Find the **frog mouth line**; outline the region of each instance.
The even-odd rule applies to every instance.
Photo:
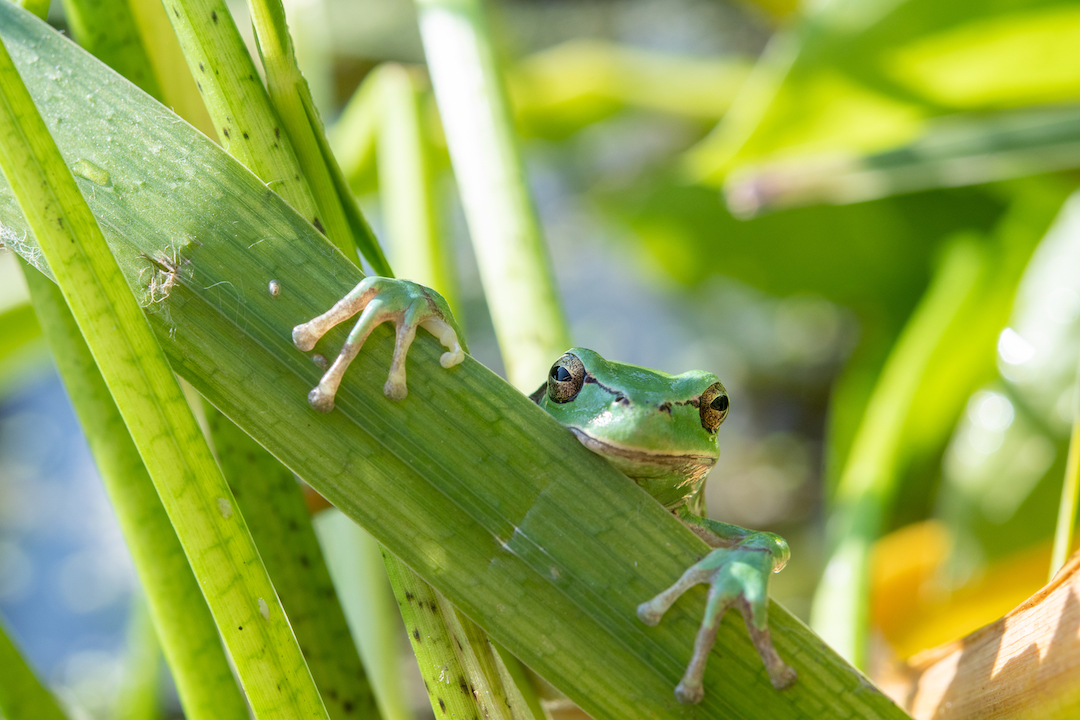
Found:
[[[635,462],[646,463],[657,466],[669,466],[673,469],[692,467],[697,468],[708,469],[715,465],[718,459],[716,456],[687,453],[652,451],[628,448],[595,438],[577,427],[567,427],[583,445],[591,451],[603,456],[612,456]]]

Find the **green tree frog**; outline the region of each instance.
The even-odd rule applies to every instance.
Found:
[[[676,376],[632,365],[608,361],[589,349],[571,348],[554,363],[545,382],[529,397],[569,429],[586,448],[605,457],[714,548],[668,589],[637,607],[638,617],[648,625],[657,625],[666,611],[690,586],[709,583],[707,605],[688,667],[674,694],[682,703],[696,703],[703,698],[702,676],[724,611],[737,606],[775,688],[784,689],[794,682],[797,674],[783,662],[772,645],[767,620],[769,575],[782,569],[790,554],[785,540],[771,533],[757,532],[705,518],[703,486],[708,472],[718,460],[717,431],[729,411],[729,396],[715,375],[695,370]],[[345,370],[375,326],[390,320],[396,325],[396,345],[384,394],[393,401],[406,397],[405,357],[419,327],[429,330],[449,350],[441,356],[442,367],[449,368],[465,359],[458,329],[446,302],[434,290],[406,281],[369,276],[327,312],[293,329],[296,347],[307,352],[332,327],[360,312],[360,317],[335,361],[309,395],[311,407],[326,413],[333,409],[333,399]]]

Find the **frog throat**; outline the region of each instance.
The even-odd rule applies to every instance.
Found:
[[[625,474],[654,495],[674,493],[672,498],[657,498],[667,506],[674,498],[685,499],[697,492],[710,470],[718,460],[717,456],[692,453],[653,451],[627,447],[593,437],[578,427],[567,427],[583,445],[591,451],[605,458]]]

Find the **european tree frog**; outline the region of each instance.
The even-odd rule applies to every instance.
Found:
[[[794,682],[797,674],[780,659],[772,644],[767,622],[767,588],[770,575],[782,569],[789,557],[787,542],[772,533],[756,532],[706,518],[702,489],[707,473],[718,460],[717,431],[729,411],[729,396],[715,375],[697,370],[675,376],[636,366],[608,361],[589,349],[572,348],[554,363],[545,382],[530,398],[564,425],[589,449],[605,457],[714,548],[671,587],[637,608],[639,619],[650,625],[658,624],[666,610],[692,585],[709,583],[707,606],[689,665],[674,693],[682,703],[696,703],[703,697],[702,678],[723,612],[737,606],[775,688],[784,689]],[[419,326],[431,331],[449,351],[440,358],[443,367],[450,368],[465,358],[455,323],[446,303],[435,291],[407,281],[369,277],[326,313],[293,329],[294,344],[309,351],[327,330],[357,313],[362,313],[340,354],[308,398],[314,409],[329,413],[343,374],[374,326],[392,320],[396,327],[396,347],[384,393],[393,400],[406,397],[405,356]]]

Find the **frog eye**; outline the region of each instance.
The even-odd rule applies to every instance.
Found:
[[[717,382],[707,388],[700,397],[699,404],[699,411],[703,428],[712,433],[716,432],[720,425],[725,419],[729,409],[729,398],[722,384]]]
[[[574,399],[584,385],[585,371],[583,363],[574,354],[566,353],[551,368],[547,382],[548,397],[555,403],[564,403]]]

